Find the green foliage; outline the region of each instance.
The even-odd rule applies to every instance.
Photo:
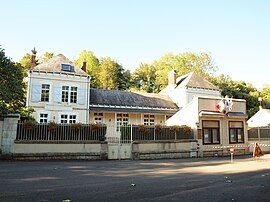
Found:
[[[35,120],[33,116],[32,115],[33,111],[34,113],[34,109],[32,108],[22,107],[21,106],[20,111],[21,120],[28,120],[33,121]]]
[[[100,63],[100,68],[99,77],[100,83],[101,81],[100,87],[104,89],[113,89],[124,90],[128,89],[130,84],[129,83],[130,75],[129,71],[125,71],[123,67],[115,61],[108,57],[103,57],[105,58],[101,58]]]
[[[28,52],[27,54],[25,54],[19,62],[24,69],[25,73],[26,72],[31,68],[31,56]]]
[[[1,47],[0,49],[0,79],[1,83],[0,94],[0,116],[2,116],[8,113],[12,113],[16,112],[22,108],[25,104],[25,88],[26,90],[25,83],[23,82],[24,74],[24,70],[22,66],[18,63],[14,63],[11,59],[7,58],[3,49]]]
[[[165,55],[160,59],[156,61],[152,64],[156,70],[156,74],[157,78],[156,81],[157,91],[159,91],[166,87],[168,82],[168,76],[167,78],[168,73],[172,70],[176,70],[177,76],[180,76],[186,74],[190,72],[194,72],[201,76],[208,77],[216,70],[216,68],[213,64],[213,63],[212,59],[210,55],[206,53],[197,54],[193,53],[183,53],[181,54],[167,54]]]
[[[153,66],[146,64],[141,64],[138,69],[136,69],[132,76],[131,81],[134,87],[138,90],[143,90],[143,91],[151,93],[155,91],[156,89],[156,70]]]
[[[41,59],[41,63],[46,62],[54,56],[54,53],[50,52],[45,52],[42,57]]]
[[[80,67],[82,66],[84,61],[86,62],[86,68],[87,72],[91,77],[91,87],[95,88],[99,88],[101,84],[100,83],[99,77],[100,67],[99,61],[97,57],[90,51],[85,50],[81,51],[78,57],[75,61],[75,66]]]
[[[181,76],[188,73],[192,72],[196,72],[197,74],[202,76],[208,78],[212,75],[212,73],[216,71],[216,67],[214,65],[211,57],[209,54],[205,53],[198,54],[192,53],[173,54],[169,53],[170,54],[166,54],[159,59],[150,64],[141,64],[138,69],[136,69],[132,77],[132,83],[135,88],[148,92],[158,92],[167,86],[168,82],[168,73],[173,70],[176,70],[177,76]]]
[[[268,108],[270,105],[269,99],[267,99],[268,95],[270,97],[269,91],[265,90],[264,93],[259,92],[258,89],[257,89],[250,84],[243,81],[233,81],[229,76],[221,75],[220,76],[211,78],[211,82],[215,85],[219,87],[221,91],[221,94],[224,96],[229,95],[227,96],[232,97],[238,99],[245,99],[246,101],[247,109],[247,113],[250,118],[252,116],[258,111],[259,107],[258,97],[262,94],[263,94],[264,102],[264,107]]]

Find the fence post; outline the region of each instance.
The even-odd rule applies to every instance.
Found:
[[[20,120],[20,115],[18,114],[8,114],[4,119],[3,125],[2,142],[2,153],[5,154],[9,155],[13,153],[14,153],[14,142],[16,138],[18,120]]]
[[[133,135],[132,131],[133,125],[131,123],[130,127],[131,125],[131,143],[133,140]]]
[[[260,127],[258,127],[258,140],[260,143]]]
[[[156,126],[154,126],[154,141],[156,139],[155,136]]]

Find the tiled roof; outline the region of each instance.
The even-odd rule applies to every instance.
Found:
[[[176,84],[172,85],[167,85],[167,87],[162,90],[159,94],[167,94],[175,89],[188,87],[193,88],[200,88],[213,90],[217,91],[220,89],[202,77],[193,72],[191,72],[176,79]]]
[[[184,75],[176,79],[177,87],[175,88],[187,87],[200,88],[216,90],[219,90],[219,88],[208,81],[202,77],[193,72],[190,73],[185,75]]]
[[[31,70],[36,71],[40,71],[51,72],[55,72],[69,74],[74,74],[83,75],[87,76],[87,73],[82,70],[81,68],[77,67],[75,67],[73,63],[63,55],[61,54],[58,55],[53,57],[46,62],[40,64],[36,66]],[[67,64],[73,66],[74,66],[74,72],[63,71],[61,68],[61,64]]]
[[[149,111],[157,110],[158,111],[164,109],[162,110],[168,109],[168,111],[174,111],[174,112],[178,111],[178,107],[177,106],[168,96],[157,94],[147,93],[127,92],[116,90],[107,90],[95,89],[91,89],[90,92],[90,108],[91,110],[91,106],[109,106],[107,107],[113,109],[112,106],[118,106],[118,107],[122,106],[124,110],[126,108],[133,109],[133,111],[137,111],[139,109],[144,110],[149,109]]]

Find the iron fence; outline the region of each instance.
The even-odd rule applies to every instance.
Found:
[[[194,135],[193,131],[189,128],[182,127],[158,126],[133,125],[121,126],[120,129],[115,126],[107,126],[100,124],[58,124],[54,123],[44,124],[40,124],[18,123],[17,130],[16,140],[29,141],[103,141],[107,140],[108,143],[129,143],[133,141],[147,141],[170,140],[190,140],[194,139]]]
[[[251,140],[269,140],[270,138],[270,128],[268,127],[259,127],[257,128],[253,128],[248,130],[248,139]]]
[[[135,141],[146,141],[167,140],[193,140],[194,138],[194,134],[192,130],[191,129],[185,130],[185,128],[178,127],[174,126],[155,126],[135,125],[131,125],[127,126],[122,126],[121,129],[121,141],[126,141],[130,140]]]
[[[48,124],[34,124],[18,123],[17,128],[17,133],[16,140],[39,141],[104,141],[107,129],[108,128],[104,125],[92,124],[88,125],[84,124],[56,124],[52,125]]]

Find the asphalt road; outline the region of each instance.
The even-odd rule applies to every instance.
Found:
[[[147,161],[31,161],[18,161],[14,162],[0,161],[0,201],[78,201],[246,201],[270,201],[270,155],[266,155],[259,159],[245,158],[237,159],[231,164],[228,158],[192,159],[159,160]]]

